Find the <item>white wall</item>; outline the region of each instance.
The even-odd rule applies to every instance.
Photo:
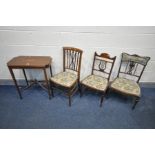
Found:
[[[112,76],[112,80],[116,75],[118,70],[118,66],[120,59],[121,53],[124,52],[142,55],[143,56],[150,56],[151,59],[142,77],[141,81],[146,82],[155,82],[155,27],[20,27],[14,26],[16,27],[1,26],[0,29],[0,79],[11,79],[10,74],[6,65],[7,61],[8,61],[13,57],[21,55],[50,55],[53,59],[53,72],[54,74],[62,71],[62,46],[71,46],[83,49],[84,53],[83,52],[82,65],[81,78],[85,77],[86,75],[90,74],[91,70],[94,52],[96,51],[99,53],[104,52],[108,52],[112,56],[117,56],[116,64],[115,64]],[[16,77],[22,80],[23,76],[21,71],[16,71]]]

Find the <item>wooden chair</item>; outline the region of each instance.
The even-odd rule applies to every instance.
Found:
[[[95,52],[94,57],[92,69],[92,74],[88,76],[81,81],[81,97],[83,94],[83,90],[86,88],[102,93],[100,104],[100,107],[102,107],[103,99],[107,90],[110,77],[114,64],[116,57],[111,58],[108,53],[103,53],[99,55]]]
[[[57,74],[52,77],[51,76],[50,83],[52,94],[52,96],[54,96],[53,89],[55,88],[59,89],[63,91],[65,91],[66,94],[69,98],[69,106],[71,106],[71,97],[79,88],[80,71],[81,67],[81,60],[83,51],[77,48],[69,47],[63,47],[63,72]]]
[[[135,102],[132,108],[133,109],[134,109],[140,98],[141,94],[141,90],[139,84],[138,84],[140,79],[147,64],[150,59],[150,57],[144,57],[136,55],[137,54],[131,55],[126,53],[122,53],[122,56],[120,65],[118,73],[117,78],[113,79],[115,80],[110,84],[109,89],[120,93],[124,95],[127,95],[135,97]]]

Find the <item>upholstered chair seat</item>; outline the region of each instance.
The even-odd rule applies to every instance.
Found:
[[[140,87],[139,87],[138,83],[135,82],[135,81],[124,78],[119,77],[115,79],[111,84],[111,88],[112,88],[123,93],[135,96],[140,97],[141,91]]]
[[[90,75],[88,76],[80,82],[82,83],[82,84],[89,87],[93,89],[104,91],[107,89],[108,85],[108,80],[106,78],[96,75]]]
[[[51,81],[62,86],[66,87],[70,87],[75,84],[78,78],[76,74],[69,72],[68,72],[64,71],[66,72],[61,72],[57,74],[52,77],[51,76]]]

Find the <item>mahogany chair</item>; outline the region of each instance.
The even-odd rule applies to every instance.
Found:
[[[83,92],[86,88],[89,89],[99,92],[102,94],[100,103],[100,107],[102,107],[103,100],[108,87],[110,76],[115,62],[116,56],[112,58],[111,58],[109,54],[105,53],[103,53],[99,55],[95,52],[94,57],[92,69],[92,73],[81,81],[81,97],[83,94]]]
[[[50,83],[52,94],[52,96],[54,96],[53,89],[58,89],[64,91],[65,93],[69,98],[69,106],[71,106],[71,96],[79,89],[80,91],[79,84],[80,77],[81,63],[82,55],[83,51],[81,49],[70,47],[63,47],[63,72],[61,72],[57,74],[52,77],[51,76]]]
[[[120,65],[118,73],[117,78],[115,78],[113,82],[110,84],[109,89],[112,90],[113,90],[124,95],[126,95],[131,96],[135,98],[135,102],[133,106],[132,105],[132,109],[134,109],[140,98],[141,94],[141,90],[139,85],[139,81],[147,64],[150,59],[150,57],[144,57],[136,55],[137,54],[131,55],[126,53],[122,53],[122,56]]]

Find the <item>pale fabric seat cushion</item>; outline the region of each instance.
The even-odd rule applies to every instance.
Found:
[[[131,95],[137,96],[139,97],[141,93],[140,87],[139,86],[135,81],[124,78],[117,78],[112,82],[110,87],[121,92]]]
[[[51,76],[51,81],[62,86],[67,87],[71,87],[75,82],[76,84],[77,79],[77,75],[73,73],[69,72],[62,72],[57,74],[52,77]]]
[[[87,86],[101,91],[105,91],[107,89],[108,85],[108,80],[106,78],[96,75],[91,75],[87,76],[83,81],[82,79],[81,83]]]

